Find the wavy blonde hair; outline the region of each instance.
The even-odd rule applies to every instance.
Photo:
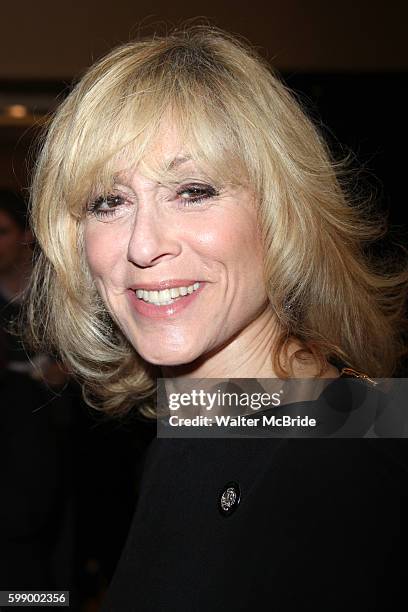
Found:
[[[138,402],[146,404],[155,390],[159,368],[145,362],[113,324],[94,286],[84,255],[83,224],[86,206],[92,192],[110,189],[120,159],[132,165],[142,162],[149,146],[160,133],[163,118],[170,114],[192,159],[204,164],[216,180],[242,181],[242,176],[257,195],[258,215],[264,248],[264,276],[270,303],[280,324],[281,334],[272,356],[277,375],[285,378],[291,374],[291,362],[285,368],[281,357],[291,340],[296,339],[303,348],[291,357],[313,353],[323,372],[331,358],[376,377],[393,374],[402,345],[397,328],[402,316],[407,272],[380,271],[364,255],[364,247],[383,233],[384,228],[364,205],[350,202],[339,180],[344,166],[334,163],[323,139],[291,93],[256,52],[244,42],[212,26],[193,26],[119,46],[91,67],[61,105],[50,122],[42,140],[31,191],[32,224],[39,246],[26,309],[31,341],[38,348],[53,349],[84,386],[87,401],[111,414],[123,414]]]

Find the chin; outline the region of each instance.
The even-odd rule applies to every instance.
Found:
[[[201,353],[200,352],[177,348],[177,351],[165,350],[164,351],[162,346],[159,351],[155,352],[151,350],[139,350],[135,347],[141,357],[150,364],[158,366],[172,366],[185,365],[189,364],[199,357]]]

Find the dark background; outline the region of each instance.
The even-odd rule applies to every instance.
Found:
[[[381,208],[388,211],[397,242],[406,243],[406,226],[408,46],[406,28],[408,13],[405,2],[294,0],[265,3],[258,0],[249,3],[140,0],[86,0],[62,3],[49,0],[3,4],[1,10],[0,61],[0,185],[27,194],[34,155],[31,148],[43,121],[69,91],[71,85],[91,63],[115,45],[130,40],[139,33],[161,32],[188,19],[196,23],[205,21],[247,38],[282,75],[328,140],[335,155],[342,158],[351,152],[357,189],[362,189],[376,198]],[[78,607],[89,612],[98,609],[98,602],[116,564],[128,527],[136,494],[139,459],[153,429],[132,423],[105,423],[81,402],[79,390],[73,386],[65,390],[65,400],[49,401],[48,410],[58,409],[57,427],[63,438],[74,508],[66,537],[74,549],[68,554],[59,553],[58,564],[73,564],[69,572]],[[24,105],[21,118],[14,116],[13,105]]]

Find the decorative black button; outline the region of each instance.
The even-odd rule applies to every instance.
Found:
[[[240,502],[241,496],[241,492],[238,483],[234,482],[228,482],[224,487],[219,497],[218,504],[218,508],[222,515],[226,517],[231,515],[236,509]]]

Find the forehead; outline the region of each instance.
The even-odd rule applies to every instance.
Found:
[[[168,119],[162,121],[160,128],[156,136],[147,148],[146,155],[147,161],[151,158],[160,159],[166,163],[171,163],[174,158],[183,156],[183,147],[185,150],[185,144],[183,143],[183,139],[175,123]]]
[[[181,133],[176,124],[170,120],[162,121],[160,128],[155,136],[144,150],[144,154],[137,159],[128,154],[119,156],[114,180],[128,178],[136,172],[159,183],[178,179],[182,173],[193,170],[198,171],[204,176],[217,182],[222,182],[230,180],[232,175],[232,164],[227,165],[221,170],[221,164],[214,163],[212,159],[208,159],[191,140]],[[217,173],[216,166],[222,171]]]
[[[155,138],[149,146],[145,154],[140,161],[140,171],[147,175],[151,174],[160,176],[165,175],[170,175],[178,170],[185,165],[194,163],[188,148],[175,124],[166,120]]]

